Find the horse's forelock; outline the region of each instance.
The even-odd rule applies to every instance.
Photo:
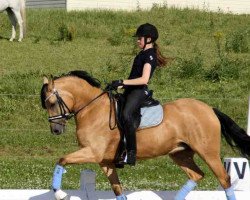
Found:
[[[40,94],[42,108],[46,109],[45,102],[46,97],[46,93],[48,85],[47,83],[45,84],[43,84]]]

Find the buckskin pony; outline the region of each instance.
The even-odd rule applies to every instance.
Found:
[[[241,153],[247,157],[250,155],[250,138],[243,129],[238,126],[232,119],[217,109],[213,108],[202,102],[194,99],[185,98],[163,104],[164,115],[162,123],[155,127],[138,130],[136,134],[137,140],[137,159],[147,159],[168,154],[172,160],[185,171],[188,177],[188,181],[177,193],[174,200],[184,200],[190,191],[194,189],[197,184],[205,175],[196,164],[193,159],[195,152],[199,155],[211,169],[224,189],[227,200],[235,200],[234,192],[230,182],[230,178],[224,168],[220,158],[220,152],[221,132],[228,144],[239,149]],[[74,116],[76,124],[76,135],[79,145],[79,150],[61,157],[55,167],[53,176],[52,187],[55,192],[56,199],[69,199],[69,197],[61,188],[62,176],[64,171],[64,167],[69,164],[95,163],[99,164],[110,182],[117,200],[126,200],[116,170],[116,166],[114,161],[120,138],[119,129],[110,129],[110,101],[108,94],[100,88],[100,82],[83,71],[73,71],[59,77],[50,79],[44,77],[44,82],[41,91],[41,100],[43,108],[48,110],[51,132],[58,135],[64,132],[67,120]],[[112,113],[111,119],[114,119],[114,113]]]

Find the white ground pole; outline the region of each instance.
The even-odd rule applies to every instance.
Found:
[[[113,191],[97,191],[95,187],[95,181],[96,173],[90,170],[86,170],[81,173],[81,181],[79,190],[65,190],[70,196],[70,200],[115,200],[115,196]],[[0,200],[55,200],[54,192],[50,190],[19,190],[0,190]],[[126,194],[129,200],[173,200],[176,193],[176,191],[147,191],[125,191],[124,194]],[[185,200],[226,200],[225,191],[191,191]],[[250,191],[235,191],[236,199],[239,200],[249,200],[250,195]]]

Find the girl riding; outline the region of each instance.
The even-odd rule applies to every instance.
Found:
[[[123,129],[126,140],[126,145],[127,153],[123,162],[125,164],[135,165],[137,148],[136,147],[136,130],[140,123],[140,109],[142,104],[147,98],[149,93],[148,90],[148,83],[152,76],[157,66],[161,67],[167,64],[167,59],[162,55],[156,42],[158,38],[158,32],[157,28],[153,24],[146,23],[139,26],[134,36],[137,37],[137,45],[141,50],[137,56],[135,57],[129,77],[125,80],[115,80],[109,85],[113,88],[116,89],[121,87],[125,89],[124,94],[125,99],[125,103],[122,115],[123,119]]]

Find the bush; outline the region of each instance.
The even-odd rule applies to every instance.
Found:
[[[242,66],[242,62],[241,62],[238,60],[234,60],[232,61],[227,58],[225,58],[219,61],[210,69],[205,72],[205,76],[204,76],[206,80],[209,80],[213,82],[217,82],[223,80],[234,79],[238,79],[240,74],[240,67]]]
[[[236,53],[245,53],[249,51],[249,49],[247,39],[248,34],[249,35],[247,31],[243,31],[239,30],[241,31],[236,31],[232,33],[229,34],[226,38],[225,50],[228,52],[232,51]]]
[[[176,59],[177,66],[173,68],[175,68],[175,70],[173,69],[172,71],[173,75],[178,77],[181,78],[186,78],[199,77],[201,74],[203,70],[202,69],[203,63],[203,59],[200,54],[199,54],[192,58],[189,59],[181,58]]]
[[[63,25],[59,27],[59,36],[58,40],[61,41],[71,41],[76,38],[76,27],[73,25],[68,26],[64,24]]]
[[[108,38],[108,40],[112,46],[118,46],[122,44],[123,43],[123,39],[122,32],[119,30],[115,30],[112,36]]]
[[[118,46],[124,43],[131,43],[130,41],[133,35],[135,34],[136,30],[134,27],[122,27],[115,29],[113,32],[112,36],[108,38],[108,40],[112,46]]]

